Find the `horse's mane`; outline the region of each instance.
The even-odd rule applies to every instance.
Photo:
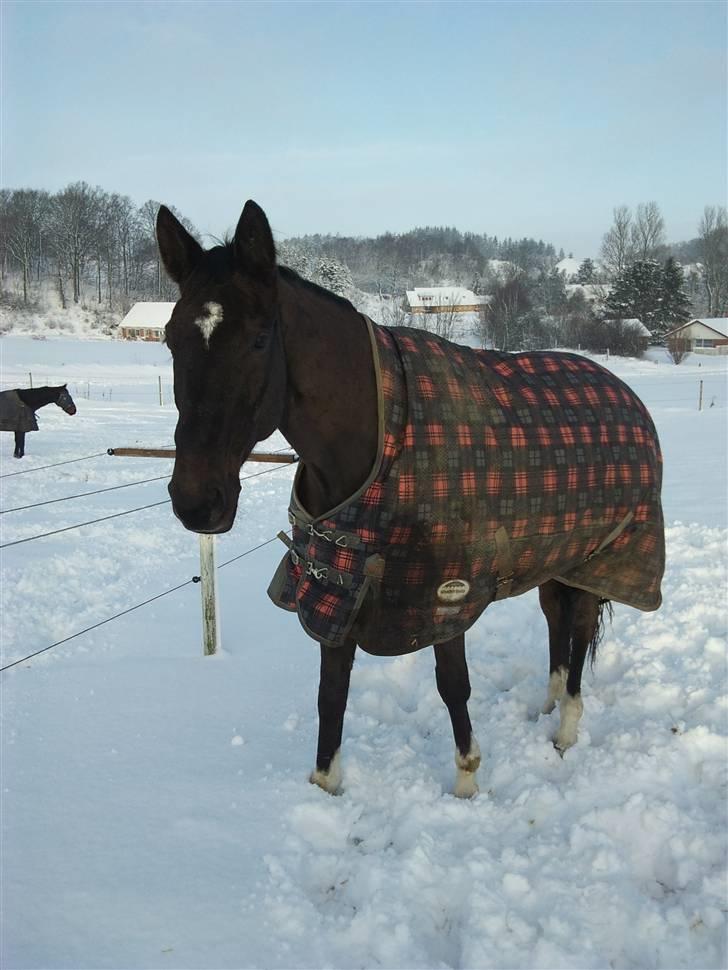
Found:
[[[224,279],[234,268],[234,239],[226,235],[223,240],[216,240],[219,244],[205,251],[205,260],[199,270],[212,279]],[[329,299],[342,308],[355,309],[349,300],[302,276],[296,271],[279,263],[277,267],[283,279],[290,284],[303,288],[320,297]]]

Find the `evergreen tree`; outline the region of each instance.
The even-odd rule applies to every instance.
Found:
[[[637,260],[619,273],[614,282],[613,288],[603,303],[607,316],[616,319],[638,318],[654,335],[658,335],[667,329],[663,324],[664,275],[662,267],[653,260]]]
[[[582,284],[589,284],[594,281],[595,269],[594,264],[591,258],[584,259],[580,265],[577,276],[577,283]]]
[[[676,327],[690,319],[691,315],[691,308],[689,299],[684,289],[685,282],[682,269],[672,256],[666,260],[663,270],[663,298],[662,309],[663,315],[661,332],[663,333]]]

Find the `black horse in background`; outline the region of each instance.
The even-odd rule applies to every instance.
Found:
[[[25,453],[25,436],[27,432],[39,430],[35,412],[42,407],[54,403],[70,415],[74,415],[77,409],[65,384],[58,386],[43,386],[38,388],[16,389],[0,392],[0,430],[13,432],[15,436],[14,458],[22,458]]]

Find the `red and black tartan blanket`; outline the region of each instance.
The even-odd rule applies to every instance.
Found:
[[[473,350],[411,328],[382,328],[369,321],[379,396],[379,452],[369,479],[349,500],[317,519],[308,514],[297,497],[300,467],[293,485],[289,516],[293,529],[292,543],[268,590],[275,604],[297,612],[305,631],[318,641],[335,647],[351,635],[367,652],[397,654],[447,640],[468,629],[493,600],[518,595],[552,578],[646,611],[658,609],[664,562],[664,532],[660,497],[662,462],[656,430],[646,409],[630,388],[603,367],[579,355],[553,352],[505,353]]]

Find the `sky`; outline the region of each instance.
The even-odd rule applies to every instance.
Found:
[[[265,208],[277,239],[308,233],[370,235],[428,225],[446,225],[502,237],[535,236],[579,257],[596,254],[615,207],[655,200],[663,212],[670,241],[693,238],[705,204],[726,204],[727,6],[722,2],[425,2],[178,2],[2,0],[0,11],[2,70],[0,181],[3,187],[56,190],[79,179],[128,196],[139,205],[151,198],[175,206],[204,234],[219,236],[234,227],[247,197]]]

